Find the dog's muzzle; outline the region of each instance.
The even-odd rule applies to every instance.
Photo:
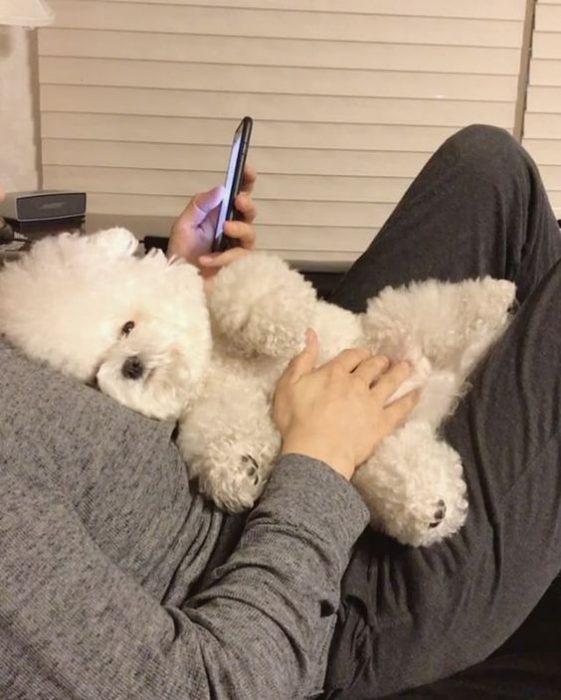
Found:
[[[139,356],[131,356],[126,359],[121,368],[121,374],[126,378],[135,380],[139,379],[143,376],[144,372],[144,366]]]

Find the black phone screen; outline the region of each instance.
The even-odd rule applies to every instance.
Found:
[[[235,218],[234,200],[239,191],[243,176],[243,171],[246,159],[253,120],[249,117],[245,117],[236,129],[231,149],[225,182],[225,193],[220,208],[215,231],[213,250],[224,250],[236,244],[233,240],[224,235],[223,229],[225,221],[231,220]]]

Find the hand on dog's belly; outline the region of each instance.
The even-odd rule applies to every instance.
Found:
[[[346,350],[316,369],[319,349],[316,333],[309,332],[305,350],[294,358],[277,384],[274,407],[274,418],[283,438],[282,453],[297,452],[324,461],[348,480],[352,477],[356,468],[371,456],[381,441],[397,427],[410,413],[416,402],[416,394],[409,394],[394,401],[390,407],[385,407],[386,401],[410,375],[412,369],[408,363],[399,363],[390,367],[389,359],[381,355],[373,356],[364,347]]]

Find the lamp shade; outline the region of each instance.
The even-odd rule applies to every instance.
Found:
[[[0,0],[0,25],[13,25],[25,27],[33,27],[44,26],[52,23],[55,17],[54,13],[45,0]]]

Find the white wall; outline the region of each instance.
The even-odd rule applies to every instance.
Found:
[[[34,118],[34,103],[37,93],[37,79],[33,68],[34,36],[24,29],[12,27],[0,27],[0,187],[6,191],[30,190],[37,188],[38,182],[36,138],[36,122]]]

